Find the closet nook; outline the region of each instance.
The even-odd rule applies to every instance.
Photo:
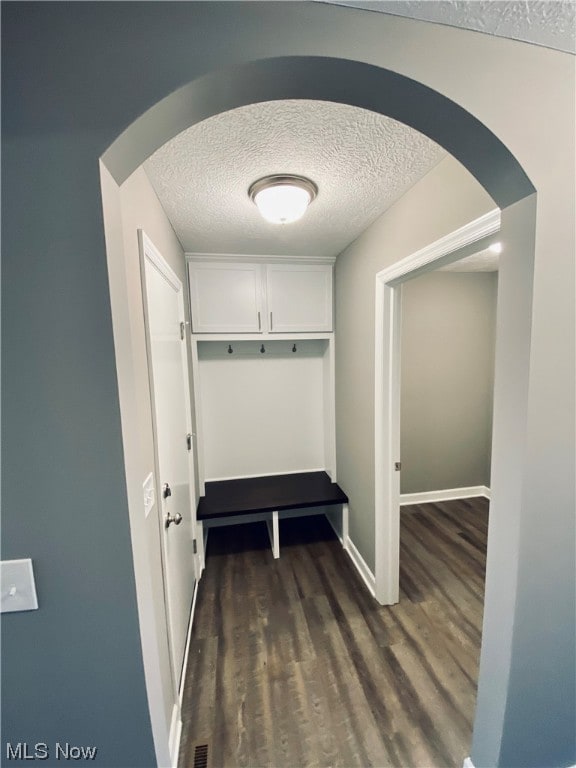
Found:
[[[192,326],[191,343],[200,498],[197,515],[200,547],[209,527],[262,520],[268,524],[274,557],[279,557],[279,520],[289,516],[326,513],[344,543],[347,533],[348,498],[336,483],[334,393],[334,335],[332,331],[332,263],[305,263],[190,260],[188,264]]]

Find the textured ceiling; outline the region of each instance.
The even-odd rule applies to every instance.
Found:
[[[490,272],[497,271],[499,267],[499,260],[500,256],[487,249],[475,253],[468,257],[452,263],[438,269],[438,271],[463,272]]]
[[[413,18],[458,27],[544,46],[572,53],[576,52],[576,4],[570,0],[398,0],[321,0],[329,3]]]
[[[335,256],[445,155],[442,149],[422,135],[389,118],[350,106],[310,101],[285,101],[251,105],[215,116],[186,130],[156,152],[144,167],[185,250],[192,253],[309,256]],[[545,0],[387,0],[320,0],[326,2],[445,24],[574,52],[576,31],[576,2]],[[319,187],[319,194],[302,221],[280,227],[264,223],[246,193],[252,181],[271,173],[295,173],[311,177]],[[487,263],[485,254],[453,269],[493,269],[493,255]]]
[[[421,134],[394,120],[369,111],[333,103],[301,100],[259,103],[220,114],[191,127],[160,148],[145,164],[145,170],[185,250],[194,253],[307,256],[336,256],[378,216],[446,155],[441,148]],[[265,223],[248,196],[248,187],[262,175],[288,173],[308,176],[318,185],[319,193],[302,220],[282,226]]]

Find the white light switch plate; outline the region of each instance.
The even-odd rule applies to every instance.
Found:
[[[143,493],[144,505],[145,517],[147,517],[154,505],[155,501],[155,491],[153,475],[154,474],[150,473],[145,480],[143,484]]]
[[[1,612],[10,612],[34,610],[38,608],[38,604],[31,558],[18,560],[4,561],[0,562],[0,586],[1,600],[0,604]]]

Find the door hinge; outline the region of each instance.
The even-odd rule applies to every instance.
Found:
[[[181,340],[184,340],[185,336],[185,324],[184,322],[180,322],[180,336]]]
[[[395,461],[394,466],[395,471],[401,471],[401,462],[396,462]]]
[[[193,541],[193,554],[197,554],[197,541],[195,538]]]
[[[193,437],[192,433],[188,433],[186,436],[186,442],[188,451],[191,451],[192,447],[192,437]]]

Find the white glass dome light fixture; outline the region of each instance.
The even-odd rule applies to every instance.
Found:
[[[264,219],[275,224],[287,224],[298,220],[303,216],[309,205],[318,193],[318,188],[311,180],[300,176],[286,174],[267,176],[256,181],[251,185],[248,191],[249,196],[256,206]]]

